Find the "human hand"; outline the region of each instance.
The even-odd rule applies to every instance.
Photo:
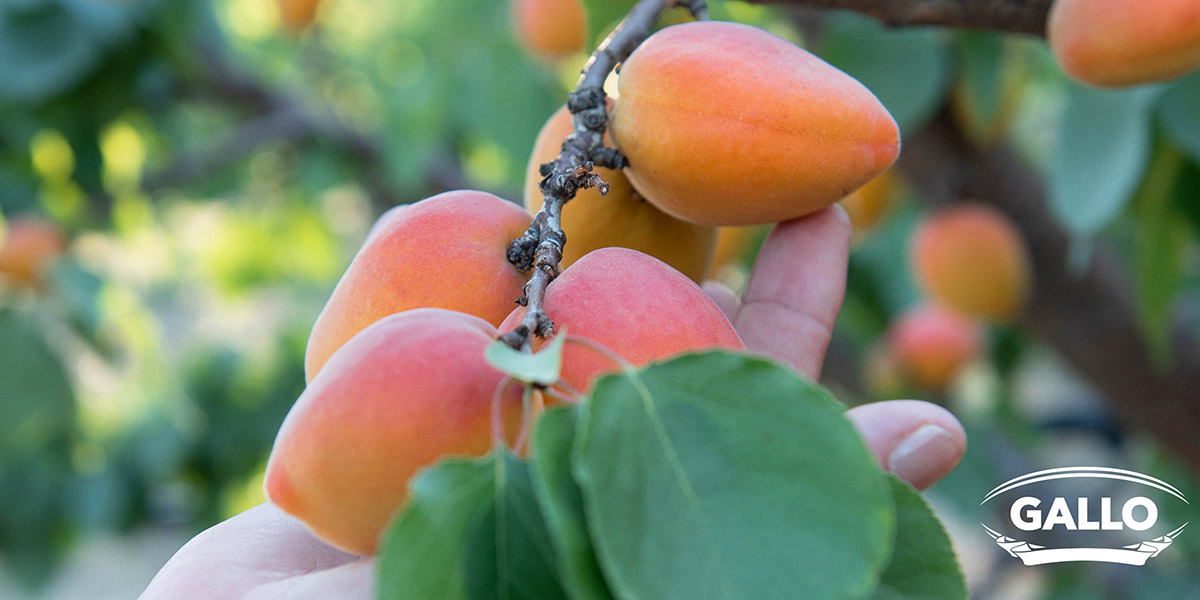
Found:
[[[176,553],[141,596],[142,600],[181,598],[277,599],[370,598],[372,594],[374,559],[342,553],[317,539],[299,522],[268,502],[202,532]],[[843,297],[851,231],[845,212],[837,205],[814,215],[778,224],[765,243],[754,266],[746,293],[741,300],[720,284],[707,283],[705,289],[732,321],[748,349],[790,365],[816,380]],[[921,489],[930,486],[950,471],[960,459],[967,443],[961,425],[948,411],[930,403],[906,400],[872,403],[850,409],[847,414],[885,468]]]

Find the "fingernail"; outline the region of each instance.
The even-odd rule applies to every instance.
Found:
[[[957,463],[960,451],[957,441],[948,431],[934,424],[925,424],[908,435],[890,453],[887,463],[888,470],[900,478],[919,488],[924,488],[931,485],[951,470]]]

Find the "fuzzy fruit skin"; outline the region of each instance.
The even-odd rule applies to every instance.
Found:
[[[926,305],[911,309],[899,316],[892,325],[887,341],[888,352],[895,358],[905,377],[922,387],[937,390],[943,389],[963,366],[981,353],[983,345],[982,333],[979,326],[968,318],[949,309],[936,305]]]
[[[876,226],[888,212],[892,206],[899,186],[898,177],[892,170],[888,170],[876,177],[854,192],[840,201],[841,205],[846,211],[851,221],[853,229],[856,234],[862,234]]]
[[[594,188],[580,190],[574,198],[564,205],[561,222],[567,241],[560,266],[566,267],[593,250],[606,247],[625,247],[643,252],[661,260],[698,282],[702,281],[712,259],[717,235],[715,228],[682,221],[664,213],[639,195],[621,171],[597,167],[596,173],[611,186],[608,194],[603,196]],[[562,142],[573,130],[570,112],[564,107],[552,115],[537,136],[528,166],[524,192],[525,207],[533,214],[541,208],[543,198],[538,186],[541,179],[539,168],[541,164],[555,159],[559,154]]]
[[[64,233],[57,225],[37,217],[17,217],[8,221],[5,234],[0,245],[0,276],[7,276],[30,285],[40,284],[44,270],[52,260],[64,251],[67,243]]]
[[[387,315],[415,308],[429,307],[453,310],[477,316],[495,325],[504,320],[521,294],[526,277],[508,262],[505,255],[508,242],[524,233],[532,217],[518,206],[490,194],[474,191],[452,191],[389,211],[376,226],[344,274],[315,323],[306,349],[305,366],[307,380],[311,381],[332,354],[358,332]]]
[[[626,172],[635,188],[666,213],[695,223],[710,225],[747,225],[774,222],[807,215],[831,205],[890,166],[899,154],[899,129],[890,114],[864,85],[799,47],[757,28],[733,23],[705,21],[670,26],[649,37],[623,65],[611,119],[612,138],[631,163]]]
[[[514,0],[513,6],[515,26],[520,40],[528,51],[540,57],[551,60],[565,57],[583,50],[587,32],[586,14],[581,0]]]
[[[713,348],[744,350],[744,345],[731,324],[713,301],[694,282],[661,261],[645,254],[624,248],[604,248],[587,254],[553,281],[547,289],[544,308],[558,331],[589,339],[606,347],[636,366],[685,352]],[[590,349],[569,342],[564,349],[562,378],[577,389],[586,390],[599,375],[620,370],[612,361]],[[501,331],[509,331],[518,325],[525,312],[524,307],[518,307],[501,326]]]
[[[291,408],[278,434],[268,464],[264,486],[268,499],[303,522],[317,537],[345,551],[366,556],[374,552],[378,538],[393,512],[407,498],[409,479],[422,468],[447,455],[485,455],[491,448],[491,405],[494,392],[504,376],[486,363],[483,352],[498,334],[493,326],[474,316],[438,309],[417,309],[386,317],[364,330],[337,352]],[[503,421],[509,438],[519,427],[521,415],[521,386],[512,384],[503,399]]]
[[[940,211],[930,216],[919,226],[913,237],[911,253],[912,267],[920,286],[934,298],[964,313],[1000,320],[1010,319],[1023,308],[1029,293],[1031,274],[1030,260],[1020,232],[1005,216],[987,205],[965,204]]]
[[[1063,70],[1074,79],[1097,86],[1117,87],[1170,79],[1184,74],[1200,66],[1200,3],[1193,0],[1055,0],[1048,17],[1047,34],[1051,49]]]
[[[293,32],[299,32],[307,28],[315,19],[321,0],[277,0],[281,22],[289,30]]]

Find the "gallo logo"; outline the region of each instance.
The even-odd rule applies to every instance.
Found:
[[[1188,523],[1178,516],[1188,512],[1188,502],[1180,491],[1166,482],[1137,472],[1105,467],[1067,467],[1034,472],[1009,480],[990,491],[980,504],[992,507],[1003,526],[993,527],[981,523],[998,545],[1028,566],[1065,562],[1088,561],[1107,562],[1141,566],[1170,546]]]

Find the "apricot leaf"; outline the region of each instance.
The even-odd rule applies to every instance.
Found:
[[[1072,84],[1060,130],[1060,138],[1053,168],[1049,175],[1051,208],[1057,219],[1075,234],[1088,235],[1097,233],[1122,211],[1132,196],[1141,178],[1150,155],[1150,109],[1158,89],[1150,86],[1118,91],[1093,89],[1079,84]]]
[[[485,352],[485,358],[490,365],[522,382],[548,386],[558,381],[562,366],[562,355],[566,338],[565,329],[557,335],[538,352],[530,354],[512,348],[502,341],[498,340],[489,345]]]
[[[567,406],[550,409],[540,417],[531,441],[532,467],[535,492],[543,511],[558,554],[560,572],[570,597],[575,600],[606,600],[612,598],[597,560],[587,528],[581,492],[571,473],[570,457],[576,429],[577,412],[575,407]]]
[[[966,585],[950,540],[944,528],[920,493],[907,484],[894,477],[889,476],[896,519],[895,541],[890,560],[881,576],[879,587],[872,596],[872,600],[914,600],[921,599],[954,600],[968,598]]]
[[[861,597],[873,589],[891,546],[893,519],[887,482],[855,429],[843,415],[843,408],[827,391],[789,369],[762,358],[714,351],[685,355],[638,371],[602,378],[583,405],[572,460],[597,554],[615,596],[633,598],[678,599],[795,598],[798,593],[809,599]]]
[[[1158,103],[1158,117],[1167,135],[1185,151],[1195,163],[1200,163],[1200,110],[1196,110],[1200,103],[1200,71],[1175,83],[1164,92]]]

